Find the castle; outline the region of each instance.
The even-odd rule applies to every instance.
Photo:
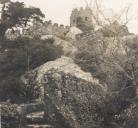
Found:
[[[76,9],[76,7],[72,12],[70,18],[70,26],[74,26],[79,28],[84,31],[87,31],[88,29],[92,30],[93,28],[93,21],[92,16],[93,16],[91,8],[90,9],[87,5],[85,8],[81,7],[80,9]]]
[[[58,25],[60,24],[54,23],[54,24],[50,21],[46,21],[42,24],[43,23],[36,22],[34,21],[32,26],[28,29],[24,29],[21,35],[20,33],[19,35],[20,31],[20,30],[14,33],[11,33],[10,31],[7,33],[6,34],[9,39],[16,39],[14,38],[18,37],[22,35],[25,36],[36,37],[36,36],[40,37],[42,35],[55,35],[62,38],[65,38],[66,34],[70,31],[70,27],[76,27],[83,31],[84,32],[93,30],[93,24],[92,15],[92,11],[87,5],[85,8],[75,9],[72,11],[70,18],[70,26]]]
[[[86,31],[93,30],[93,24],[92,15],[92,11],[89,7],[83,8],[82,7],[79,9],[74,9],[71,14],[70,19],[70,26],[65,26],[61,24],[61,25],[56,23],[52,23],[52,21],[46,21],[42,24],[37,22],[34,22],[32,27],[29,29],[31,30],[29,30],[31,35],[56,35],[58,37],[64,38],[69,31],[70,31],[70,27],[76,27],[82,30],[82,31]]]

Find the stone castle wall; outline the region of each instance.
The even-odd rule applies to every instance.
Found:
[[[58,37],[65,37],[65,35],[66,35],[70,28],[70,26],[65,26],[61,24],[60,25],[56,23],[53,24],[51,21],[45,21],[44,24],[36,23],[34,23],[34,24],[29,30],[28,34],[30,35],[30,34],[35,36],[36,35],[56,35]]]
[[[43,35],[54,35],[61,38],[64,38],[67,33],[69,32],[70,28],[70,26],[65,26],[61,24],[55,23],[50,22],[52,21],[45,21],[43,24],[38,22],[34,22],[33,24],[34,25],[29,28],[22,30],[19,29],[15,30],[14,34],[12,31],[13,30],[10,30],[6,32],[6,36],[7,38],[12,40],[16,39],[16,38],[21,36],[32,37],[32,38],[35,37],[41,37]]]
[[[91,9],[87,7],[85,8],[80,7],[82,8],[78,9],[75,9],[73,10],[71,15],[70,18],[70,26],[65,26],[61,24],[55,23],[50,22],[52,21],[45,21],[43,24],[39,22],[35,22],[34,21],[33,26],[32,26],[24,30],[21,30],[24,32],[22,32],[19,30],[16,31],[18,32],[11,33],[10,30],[7,34],[7,37],[11,39],[14,39],[20,36],[39,37],[43,35],[54,35],[61,38],[65,38],[65,35],[69,32],[70,28],[70,27],[74,26],[79,28],[79,21],[81,21],[82,24],[83,22],[83,28],[85,25],[85,27],[87,26],[89,28],[93,28],[92,11]],[[83,29],[80,28],[82,31]]]

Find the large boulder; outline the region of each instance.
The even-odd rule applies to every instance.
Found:
[[[97,105],[101,104],[103,97],[104,99],[106,89],[101,85],[97,79],[93,78],[91,74],[83,71],[81,69],[78,65],[74,64],[73,60],[67,57],[62,57],[54,61],[49,62],[41,66],[34,70],[31,74],[33,74],[33,72],[37,72],[37,76],[33,81],[33,82],[38,84],[44,87],[43,93],[44,95],[43,99],[45,107],[44,106],[45,112],[45,117],[49,119],[56,127],[57,128],[98,128],[100,118],[98,117],[98,113],[96,109]]]
[[[80,34],[84,33],[78,28],[76,27],[71,27],[69,31],[66,35],[66,38],[73,39],[75,40],[77,35]]]
[[[54,40],[53,45],[56,46],[61,47],[64,55],[69,57],[73,57],[73,56],[77,50],[77,49],[72,43],[72,42],[67,41],[53,35],[43,35],[42,37],[41,35],[41,40],[53,39]]]

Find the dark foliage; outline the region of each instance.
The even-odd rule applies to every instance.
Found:
[[[103,102],[95,108],[97,109],[97,113],[102,120],[100,123],[104,125],[101,127],[110,128],[117,128],[124,127],[129,128],[127,127],[132,126],[134,128],[136,128],[136,122],[135,122],[137,118],[133,116],[128,118],[126,114],[121,114],[126,110],[130,108],[131,104],[135,104],[137,102],[133,100],[136,98],[137,79],[138,77],[138,70],[137,65],[138,67],[137,58],[137,38],[132,39],[122,43],[122,45],[125,49],[127,47],[129,50],[126,55],[116,54],[113,56],[109,54],[107,55],[106,53],[107,47],[105,47],[107,42],[102,38],[101,38],[96,35],[92,35],[87,38],[78,42],[78,46],[79,50],[76,54],[75,62],[81,66],[83,70],[90,72],[94,76],[99,79],[102,84],[107,86],[108,87],[107,96]],[[121,120],[124,119],[122,122],[118,122],[118,120]]]
[[[1,71],[0,78],[0,96],[1,100],[5,100],[10,99],[13,101],[23,101],[25,97],[25,86],[23,86],[20,80],[20,78],[25,72],[33,69],[47,62],[55,59],[59,57],[62,53],[61,49],[58,47],[53,46],[49,40],[44,42],[42,42],[38,40],[22,39],[21,38],[14,41],[6,43],[5,49],[7,46],[7,51],[3,53],[1,53],[0,58],[0,73]]]
[[[26,26],[29,24],[27,23],[32,21],[33,20],[31,19],[39,21],[43,22],[42,21],[42,17],[43,19],[44,15],[39,8],[29,7],[29,8],[25,6],[23,2],[11,2],[10,0],[4,1],[5,0],[1,1],[2,6],[1,15],[0,31],[0,35],[1,39],[3,39],[5,34],[6,30],[10,28],[11,29],[17,25],[22,26]]]
[[[20,118],[18,111],[17,112],[18,105],[14,104],[6,103],[2,103],[1,106],[1,120],[2,118],[1,123],[2,128],[18,128],[20,123],[20,119],[19,116]]]

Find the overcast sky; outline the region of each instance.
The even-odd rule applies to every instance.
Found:
[[[53,21],[51,22],[55,22],[60,24],[69,25],[69,19],[72,9],[77,7],[77,8],[81,6],[85,6],[85,0],[12,0],[15,1],[21,1],[25,2],[25,4],[32,6],[39,7],[46,16],[46,19],[49,20],[49,19]],[[105,7],[105,8],[109,9],[113,9],[115,12],[119,12],[121,10],[126,6],[130,5],[131,7],[130,12],[129,16],[130,15],[134,18],[130,18],[133,19],[129,22],[128,26],[131,32],[137,33],[138,35],[138,0],[100,0]],[[88,2],[91,0],[87,0]]]

